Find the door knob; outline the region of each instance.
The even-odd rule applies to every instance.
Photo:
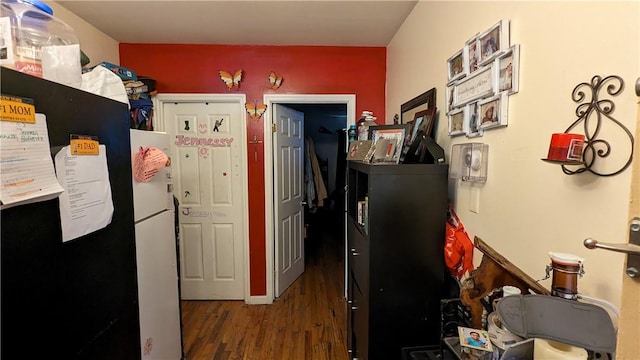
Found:
[[[584,246],[589,249],[596,249],[596,248],[618,252],[627,254],[626,274],[630,277],[636,279],[640,279],[640,218],[634,216],[629,225],[629,244],[619,244],[601,243],[594,239],[588,238],[583,241]]]
[[[308,204],[307,201],[301,201],[300,204],[302,206],[304,206]]]
[[[640,255],[640,246],[632,244],[621,244],[601,243],[594,239],[586,238],[583,243],[586,248],[591,249],[599,248],[601,249],[624,253],[630,255]]]

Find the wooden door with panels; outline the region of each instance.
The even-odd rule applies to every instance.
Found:
[[[278,298],[304,271],[305,264],[304,259],[304,178],[303,174],[305,153],[304,148],[304,114],[279,104],[274,104],[273,117],[275,126],[273,159],[274,163],[274,205],[275,218],[277,222],[274,228],[275,248],[275,294]]]
[[[166,130],[173,140],[172,165],[174,172],[174,195],[179,199],[180,253],[181,296],[183,300],[241,300],[245,298],[245,249],[247,242],[245,213],[247,208],[245,183],[246,156],[244,148],[244,113],[238,102],[163,102],[163,111]]]

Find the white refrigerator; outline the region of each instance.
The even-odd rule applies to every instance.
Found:
[[[169,166],[161,170],[148,182],[138,182],[132,178],[133,190],[139,306],[141,344],[141,360],[178,360],[183,358],[178,270],[178,263],[173,198],[171,191],[171,170]],[[165,133],[131,129],[132,162],[140,147],[155,147],[170,155],[170,137]]]

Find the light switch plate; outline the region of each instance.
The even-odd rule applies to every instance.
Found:
[[[470,199],[469,210],[474,213],[479,214],[480,200],[480,189],[476,187],[471,187],[470,190]]]

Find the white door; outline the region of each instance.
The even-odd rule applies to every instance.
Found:
[[[173,139],[172,166],[175,179],[174,194],[179,200],[180,246],[180,274],[182,299],[201,300],[244,300],[245,279],[244,250],[246,240],[244,218],[246,202],[243,198],[243,172],[246,155],[243,151],[243,110],[239,103],[194,102],[165,103],[163,110],[166,131]]]
[[[276,243],[275,250],[275,263],[276,267],[275,290],[276,297],[280,296],[304,271],[304,210],[303,206],[304,194],[303,185],[304,153],[304,117],[302,113],[296,111],[278,104],[274,104],[273,117],[276,128],[274,139],[274,197],[276,226],[274,226]]]
[[[627,275],[623,275],[622,296],[616,358],[621,359],[637,359],[640,353],[640,343],[638,339],[640,332],[640,280],[636,279],[631,279]],[[632,164],[631,198],[629,212],[629,219],[640,218],[640,161],[635,158]],[[635,138],[635,145],[636,153],[640,148],[640,105],[637,110],[637,120]]]

